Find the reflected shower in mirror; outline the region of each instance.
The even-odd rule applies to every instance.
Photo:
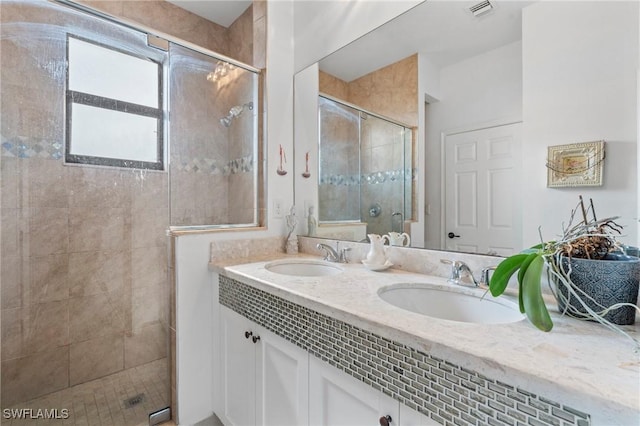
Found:
[[[320,175],[318,193],[320,210],[318,218],[324,228],[340,223],[343,233],[346,226],[352,228],[353,239],[364,240],[369,233],[382,234],[405,231],[404,221],[411,219],[411,202],[405,200],[407,193],[411,195],[412,177],[412,132],[409,127],[327,96],[319,96],[319,107],[320,138],[319,147]]]

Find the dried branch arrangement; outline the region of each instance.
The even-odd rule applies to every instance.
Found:
[[[595,211],[592,200],[590,198],[589,208],[586,210],[582,196],[579,196],[580,201],[577,208],[572,211],[568,228],[564,230],[563,234],[562,241],[556,243],[560,254],[565,255],[571,258],[580,258],[596,260],[601,260],[605,258],[608,253],[618,248],[616,238],[622,234],[622,227],[613,221],[619,217],[614,217],[598,220]],[[572,224],[578,211],[582,212],[582,221],[575,225]],[[592,216],[592,219],[588,219],[589,212]]]

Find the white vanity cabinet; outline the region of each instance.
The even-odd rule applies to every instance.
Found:
[[[224,306],[220,306],[220,346],[222,405],[217,415],[226,426],[272,425],[277,426],[295,425],[307,425],[308,411],[308,353]]]
[[[391,416],[389,426],[399,426],[399,403],[381,392],[316,358],[311,355],[309,363],[309,425],[314,426],[323,426],[327,425],[338,426],[356,426],[360,425],[367,426],[378,425],[381,417]]]

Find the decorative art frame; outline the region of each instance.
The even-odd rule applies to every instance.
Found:
[[[605,141],[597,141],[571,144],[554,146],[549,146],[546,166],[548,170],[547,177],[547,187],[551,188],[558,187],[601,186],[603,181],[603,168],[605,156]]]

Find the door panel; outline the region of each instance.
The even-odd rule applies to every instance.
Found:
[[[257,390],[258,424],[272,426],[302,426],[308,423],[308,353],[300,348],[261,327],[260,330],[260,340],[257,347],[257,377],[262,378]]]
[[[353,426],[369,426],[378,424],[380,417],[389,415],[398,422],[399,403],[391,398],[337,369],[311,356],[309,363],[309,421],[310,425]]]
[[[521,134],[521,123],[517,123],[450,135],[445,137],[445,212],[444,247],[448,250],[509,255],[522,249],[521,234],[521,196],[519,192],[520,172],[522,160],[520,156]]]
[[[245,332],[249,330],[251,323],[245,318],[225,307],[221,306],[221,324],[222,366],[223,412],[221,418],[226,425],[247,426],[255,424],[255,379],[256,375],[255,368],[255,347],[251,340],[245,337]]]

